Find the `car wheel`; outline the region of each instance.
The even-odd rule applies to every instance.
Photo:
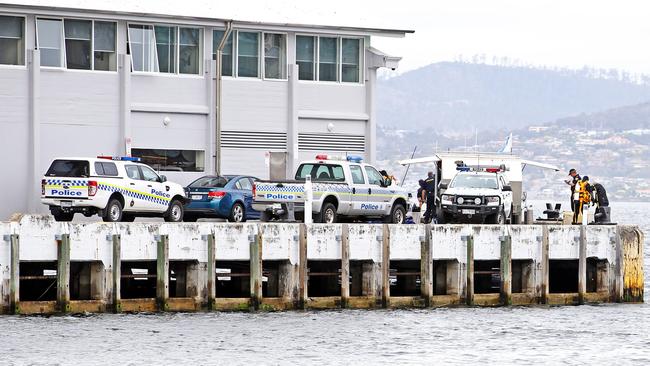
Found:
[[[112,198],[108,203],[104,210],[103,221],[106,222],[121,222],[123,214],[123,209],[122,205],[118,199]]]
[[[395,205],[394,205],[391,211],[391,214],[385,218],[384,222],[388,223],[397,224],[402,224],[405,222],[406,216],[406,211],[403,205],[399,204]]]
[[[73,217],[74,217],[74,213],[72,212],[67,213],[61,211],[57,213],[53,213],[53,214],[55,221],[64,222],[68,222],[72,221]]]
[[[245,215],[245,211],[244,206],[240,203],[236,203],[232,206],[231,211],[228,220],[230,222],[245,222],[246,220]]]
[[[180,222],[183,220],[183,216],[184,212],[182,203],[177,200],[173,200],[170,204],[168,209],[163,219],[167,222]]]
[[[337,211],[335,205],[329,202],[323,205],[320,212],[317,222],[330,224],[338,222],[337,221]]]

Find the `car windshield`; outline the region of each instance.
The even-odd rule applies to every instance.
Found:
[[[192,183],[191,183],[189,187],[194,188],[221,188],[225,187],[229,180],[228,178],[220,176],[207,176],[198,179]]]
[[[54,160],[46,173],[46,176],[53,177],[89,177],[89,162],[84,160]]]
[[[496,176],[481,175],[473,174],[459,174],[453,181],[450,186],[450,188],[471,188],[494,189],[498,189],[498,184]]]

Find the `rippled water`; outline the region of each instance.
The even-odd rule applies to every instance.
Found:
[[[0,364],[198,364],[427,364],[444,362],[456,364],[486,362],[501,364],[541,363],[650,364],[648,279],[646,275],[646,305],[618,304],[552,307],[469,308],[418,310],[377,310],[315,311],[276,313],[222,313],[127,315],[106,314],[87,316],[24,317],[0,316]],[[616,204],[612,212],[619,223],[638,223],[646,233],[650,233],[650,218],[647,214],[650,204]],[[650,251],[646,240],[646,274]]]

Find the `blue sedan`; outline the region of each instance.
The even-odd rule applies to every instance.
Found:
[[[249,219],[259,219],[260,213],[252,209],[252,203],[253,195],[252,191],[253,183],[257,178],[246,176],[238,176],[232,175],[218,176],[210,175],[199,178],[185,188],[187,196],[191,198],[191,202],[185,207],[184,221],[188,221],[193,222],[200,218],[219,218],[226,219],[231,222],[243,222]]]

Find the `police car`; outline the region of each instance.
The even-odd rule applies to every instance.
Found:
[[[57,221],[71,221],[75,213],[81,213],[85,216],[100,215],[105,222],[133,221],[136,216],[145,217],[161,217],[170,222],[179,222],[183,220],[184,206],[189,201],[181,185],[167,181],[165,176],[158,175],[152,168],[139,162],[140,158],[100,156],[96,158],[57,158],[51,164],[41,182],[41,202],[49,207],[52,214]]]
[[[388,182],[373,165],[363,163],[361,157],[349,155],[343,156],[332,156],[319,153],[315,160],[305,161],[300,164],[292,181],[257,181],[253,188],[253,208],[261,213],[261,221],[267,221],[275,219],[283,220],[288,218],[289,204],[293,205],[298,219],[304,215],[304,203],[306,194],[305,185],[306,178],[309,176],[312,182],[313,200],[311,208],[315,222],[334,223],[344,219],[380,219],[388,223],[401,224],[405,222],[409,192],[393,182]]]
[[[504,224],[511,221],[511,217],[513,210],[513,195],[512,188],[504,176],[504,167],[496,167],[473,169],[463,164],[458,166],[458,172],[449,185],[441,184],[440,188],[444,190],[440,197],[440,204],[442,216],[440,219],[445,223],[469,223],[473,222],[495,224]]]

